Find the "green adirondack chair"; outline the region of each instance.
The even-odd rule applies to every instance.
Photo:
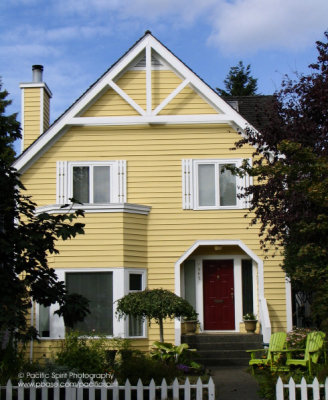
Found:
[[[273,368],[273,364],[278,360],[280,356],[280,352],[286,348],[286,338],[287,334],[284,332],[277,332],[272,334],[270,338],[269,347],[265,349],[245,350],[250,353],[251,358],[249,364],[252,368],[252,372],[254,375],[254,367],[259,365],[266,366],[270,366],[271,370]],[[258,355],[262,352],[262,356]]]
[[[310,374],[312,374],[312,364],[317,364],[320,356],[324,351],[325,361],[326,363],[326,355],[324,347],[325,343],[324,344],[325,333],[318,331],[311,332],[307,335],[306,344],[306,349],[292,349],[286,350],[287,358],[286,362],[286,366],[290,367],[291,365],[298,366],[307,367]],[[299,359],[297,358],[292,358],[292,352],[300,352],[304,353],[304,357]]]

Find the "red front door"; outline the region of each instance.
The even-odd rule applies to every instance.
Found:
[[[203,280],[204,302],[204,330],[235,330],[234,296],[234,285],[233,264],[233,260],[204,260],[203,265]]]

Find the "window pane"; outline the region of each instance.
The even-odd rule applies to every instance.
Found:
[[[94,174],[94,203],[109,203],[110,201],[110,167],[108,166],[94,166],[93,172]]]
[[[73,198],[82,203],[89,203],[89,167],[85,167],[81,166],[83,167],[73,167]]]
[[[137,317],[129,316],[129,336],[143,336],[143,321],[141,317]],[[130,273],[129,276],[129,291],[141,291],[142,289],[142,274],[138,273]]]
[[[50,310],[49,306],[39,305],[39,335],[42,337],[50,337]]]
[[[236,189],[236,176],[232,174],[232,172],[224,168],[228,165],[233,166],[233,164],[227,164],[225,165],[220,165],[220,175],[219,179],[220,197],[220,206],[233,206],[237,204]]]
[[[253,282],[252,265],[252,261],[250,260],[242,260],[242,288],[243,310],[243,315],[247,314],[248,313],[253,313]]]
[[[129,336],[143,336],[143,321],[141,317],[137,317],[129,316]]]
[[[142,289],[142,274],[129,274],[129,290],[132,291],[141,291]]]
[[[184,262],[184,276],[185,294],[185,298],[196,310],[196,291],[195,260],[188,260]]]
[[[201,164],[198,166],[199,198],[199,206],[215,206],[215,164]]]
[[[77,293],[83,295],[90,301],[89,305],[90,313],[85,317],[84,321],[76,324],[75,329],[84,333],[89,333],[94,330],[96,334],[102,334],[113,335],[113,291],[112,272],[96,272],[94,273],[66,273],[66,285],[69,293]]]

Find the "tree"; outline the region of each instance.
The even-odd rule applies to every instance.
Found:
[[[244,66],[242,61],[239,61],[238,65],[230,68],[230,70],[224,81],[225,86],[226,90],[221,89],[216,87],[216,89],[220,96],[227,96],[225,97],[234,96],[252,96],[256,95],[257,87],[257,80],[251,76],[251,69],[250,65]]]
[[[18,340],[25,341],[37,337],[38,333],[36,329],[28,325],[28,315],[33,300],[45,306],[58,302],[61,307],[66,307],[73,302],[84,316],[87,311],[85,300],[72,297],[67,294],[64,282],[59,281],[54,270],[48,266],[48,254],[59,254],[55,246],[58,240],[68,240],[83,232],[84,224],[76,221],[77,217],[81,217],[85,214],[79,210],[74,212],[63,206],[63,213],[58,215],[50,215],[46,213],[37,214],[36,205],[30,198],[23,193],[25,189],[16,170],[11,166],[15,156],[13,148],[13,142],[21,137],[20,126],[15,114],[9,115],[5,114],[6,107],[12,103],[7,98],[8,92],[2,89],[2,84],[0,80],[0,280],[1,284],[0,299],[0,338],[3,353],[6,345],[12,348]],[[83,318],[80,312],[76,318]]]
[[[191,318],[196,314],[192,306],[184,299],[165,289],[147,289],[143,291],[130,293],[117,301],[117,312],[119,319],[128,315],[138,318],[138,317],[143,319],[148,318],[150,323],[152,318],[159,325],[160,331],[160,342],[164,342],[164,338],[163,321],[167,318],[173,319],[182,317]]]
[[[328,32],[325,33],[326,42],[317,41],[318,58],[316,63],[309,66],[311,73],[307,75],[297,75],[295,80],[285,77],[281,89],[276,95],[275,104],[267,118],[267,124],[260,132],[250,129],[246,129],[246,136],[237,143],[237,148],[249,143],[255,146],[255,160],[252,167],[246,160],[238,173],[242,175],[247,173],[255,178],[255,184],[246,189],[243,196],[251,196],[250,211],[253,215],[252,224],[260,223],[260,230],[262,247],[267,251],[271,247],[282,248],[284,257],[282,266],[291,280],[294,289],[305,291],[312,302],[312,313],[318,321],[327,321],[328,315],[328,140]]]

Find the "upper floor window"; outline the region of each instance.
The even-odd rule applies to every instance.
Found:
[[[77,162],[57,161],[57,204],[64,204],[68,203],[71,197],[78,201],[85,204],[98,204],[121,203],[126,202],[126,163],[124,160],[114,161]]]
[[[112,170],[111,165],[72,165],[72,197],[82,203],[111,203],[111,195],[110,184],[112,180],[111,174]]]
[[[244,208],[247,206],[244,199],[239,199],[238,195],[244,187],[249,186],[249,176],[242,179],[232,173],[230,167],[240,166],[242,160],[236,159],[200,160],[189,160],[182,161],[183,177],[183,209],[219,209]]]
[[[198,201],[197,203],[199,207],[212,207],[237,206],[237,179],[227,167],[231,166],[235,166],[235,163],[227,163],[213,162],[209,163],[196,163],[197,179],[197,193]]]

